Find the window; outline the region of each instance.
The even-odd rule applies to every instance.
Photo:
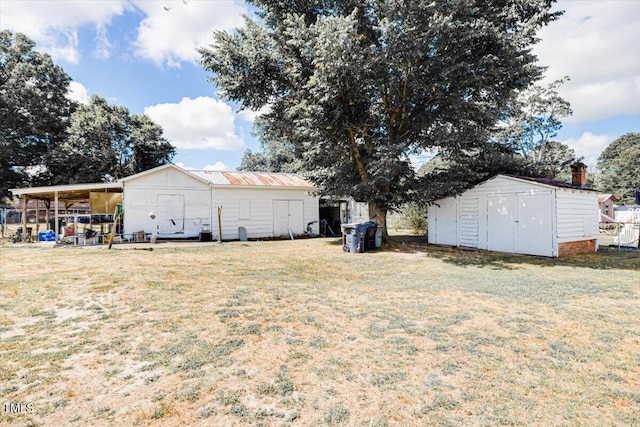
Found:
[[[240,199],[242,200],[238,200],[238,219],[241,220],[249,220],[250,218],[250,200],[246,199]]]

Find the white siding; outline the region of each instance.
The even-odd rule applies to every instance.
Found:
[[[308,223],[315,221],[312,225],[312,233],[318,233],[319,209],[319,199],[305,190],[295,189],[253,188],[235,188],[213,187],[213,205],[215,210],[218,206],[222,206],[221,220],[222,226],[222,236],[224,240],[233,240],[239,238],[238,227],[245,227],[248,238],[260,238],[273,237],[274,227],[274,200],[292,200],[303,201],[303,226],[305,230]],[[239,219],[244,216],[239,210],[239,200],[250,200],[250,219]],[[218,231],[217,220],[217,213],[215,213],[212,227],[213,235],[217,238]]]
[[[598,196],[596,192],[582,190],[566,189],[558,189],[556,201],[558,243],[562,243],[576,241],[597,239],[599,232],[598,228],[599,214]]]
[[[160,218],[151,219],[149,214],[153,212],[158,214],[158,199],[163,200],[163,196],[184,195],[184,226],[182,232],[178,233],[160,234],[160,237],[173,237],[182,238],[197,237],[202,228],[203,224],[211,223],[211,195],[208,184],[200,181],[174,168],[168,168],[156,172],[125,181],[123,197],[124,219],[124,234],[129,234],[140,231],[151,233],[157,232]]]

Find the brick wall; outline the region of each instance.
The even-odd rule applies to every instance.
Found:
[[[561,257],[582,253],[595,252],[596,250],[596,238],[591,240],[578,241],[570,242],[560,243],[558,249],[558,256]]]

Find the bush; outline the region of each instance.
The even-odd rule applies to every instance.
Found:
[[[408,229],[417,234],[424,235],[427,233],[427,208],[414,203],[410,203],[403,206],[401,210],[398,211],[395,223],[396,228]]]

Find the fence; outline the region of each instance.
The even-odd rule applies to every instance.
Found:
[[[640,222],[626,223],[619,222],[615,223],[599,223],[599,246],[617,247],[619,249],[635,249],[640,248]]]

